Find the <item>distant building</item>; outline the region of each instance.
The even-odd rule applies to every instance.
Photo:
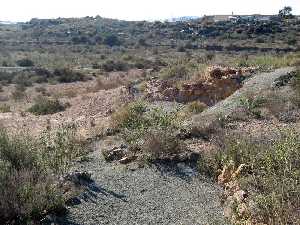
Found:
[[[214,15],[216,16],[212,16],[212,17],[214,21],[214,22],[229,21],[230,21],[230,17],[234,17],[231,15]]]
[[[255,21],[253,20],[260,21],[270,21],[272,16],[268,15],[262,15],[257,14],[253,15],[217,15],[213,16],[213,18],[214,22],[231,21],[236,22],[234,21],[242,20]]]

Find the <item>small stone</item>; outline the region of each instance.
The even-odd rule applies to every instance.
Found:
[[[138,157],[134,156],[131,156],[129,157],[124,157],[118,161],[122,164],[127,164],[133,161]]]
[[[125,149],[129,147],[125,144],[121,144],[120,147],[121,149]]]

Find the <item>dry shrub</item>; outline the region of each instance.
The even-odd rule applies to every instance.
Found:
[[[112,127],[120,130],[122,136],[129,146],[131,151],[134,153],[138,152],[151,158],[151,159],[166,158],[180,152],[184,149],[182,142],[176,136],[176,131],[178,128],[180,119],[177,114],[177,112],[167,112],[160,108],[152,108],[143,101],[138,101],[129,104],[115,112],[112,116]]]
[[[174,130],[164,129],[152,129],[148,131],[147,132],[143,138],[143,144],[141,147],[142,152],[150,156],[150,158],[159,159],[163,158],[167,158],[175,154],[177,154],[183,151],[184,150],[184,146],[182,142],[179,138],[174,135]]]
[[[280,121],[283,122],[295,122],[298,120],[297,111],[297,105],[294,104],[293,101],[296,101],[295,98],[291,98],[290,96],[285,96],[284,94],[278,93],[273,93],[272,97],[271,95],[270,95],[266,97],[267,100],[264,106],[268,111],[269,113]]]
[[[245,221],[249,220],[264,224],[299,224],[299,215],[297,211],[300,206],[300,166],[299,162],[300,158],[300,142],[299,134],[294,130],[286,130],[275,140],[262,140],[243,137],[239,137],[228,134],[224,140],[224,145],[220,151],[214,152],[204,156],[199,162],[199,170],[209,175],[217,175],[224,166],[233,165],[236,169],[241,165],[245,165],[243,172],[237,180],[239,187],[249,193],[245,202],[248,206],[249,213],[242,215],[237,215],[238,220]]]
[[[207,105],[206,104],[199,101],[194,101],[192,102],[187,105],[188,111],[194,114],[198,114],[204,111],[207,107]]]
[[[17,220],[16,222],[22,224],[30,223],[31,220],[39,220],[46,213],[63,209],[64,201],[62,197],[62,193],[54,184],[54,180],[49,176],[43,172],[37,171],[34,169],[26,169],[24,168],[20,170],[12,169],[0,175],[1,176],[0,193],[1,194],[0,201],[0,221],[3,225],[6,221]]]
[[[13,100],[18,101],[24,99],[26,96],[26,87],[22,85],[17,85],[16,84],[15,89],[12,93],[11,95],[12,95]]]
[[[100,90],[107,90],[116,88],[122,86],[126,84],[126,81],[118,76],[112,76],[110,77],[105,77],[107,78],[101,77],[99,77],[96,79],[96,83],[93,89],[94,92],[96,92]]]
[[[75,138],[75,133],[73,127],[64,127],[55,132],[47,131],[38,139],[33,139],[27,136],[23,135],[12,137],[8,136],[4,130],[0,130],[0,224],[30,224],[34,221],[38,221],[47,213],[63,209],[65,199],[63,192],[60,188],[57,181],[58,177],[68,170],[71,160],[84,153],[83,148],[83,143],[78,143]]]

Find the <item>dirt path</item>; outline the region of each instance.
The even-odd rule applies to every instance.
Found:
[[[59,218],[55,223],[64,225],[71,224],[86,225],[109,224],[126,224],[130,225],[159,224],[190,225],[225,224],[223,216],[223,210],[221,206],[219,197],[221,193],[221,188],[197,174],[196,170],[191,166],[180,163],[171,165],[158,165],[146,166],[140,169],[135,163],[128,166],[112,163],[105,162],[99,149],[89,155],[90,161],[80,164],[78,170],[87,170],[91,172],[94,183],[89,185],[89,190],[82,194],[77,200],[79,204],[72,206],[69,210],[69,214],[64,218]]]
[[[89,155],[90,160],[77,166],[77,170],[82,171],[91,171],[94,182],[89,185],[87,191],[77,198],[77,204],[69,208],[69,213],[66,217],[57,219],[56,224],[67,225],[67,224],[86,225],[108,224],[129,225],[135,224],[142,225],[146,224],[203,225],[211,224],[215,225],[220,224],[226,224],[223,215],[223,209],[221,205],[219,197],[222,191],[220,187],[200,176],[194,166],[181,163],[165,164],[157,164],[140,168],[137,164],[131,164],[127,166],[115,163],[106,163],[101,154],[101,149],[109,147],[101,141],[98,144],[95,151]],[[286,75],[294,69],[292,68],[285,68],[269,73],[257,74],[246,82],[243,88],[234,93],[233,95],[193,118],[193,126],[197,126],[199,121],[203,121],[203,117],[208,118],[213,115],[232,113],[238,105],[238,100],[247,93],[256,94],[264,90],[270,89],[275,80]],[[110,140],[110,147],[117,144],[114,140]]]

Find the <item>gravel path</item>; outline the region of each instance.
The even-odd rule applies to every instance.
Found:
[[[221,192],[221,188],[199,176],[195,170],[184,164],[146,166],[140,169],[135,163],[128,166],[112,163],[105,162],[99,150],[90,154],[90,161],[80,164],[81,170],[86,170],[90,171],[95,182],[89,186],[89,190],[82,194],[79,199],[81,203],[73,206],[69,209],[70,213],[64,218],[59,220],[57,224],[85,224],[89,225],[104,224],[132,225],[161,224],[192,225],[225,224],[219,198]]]

